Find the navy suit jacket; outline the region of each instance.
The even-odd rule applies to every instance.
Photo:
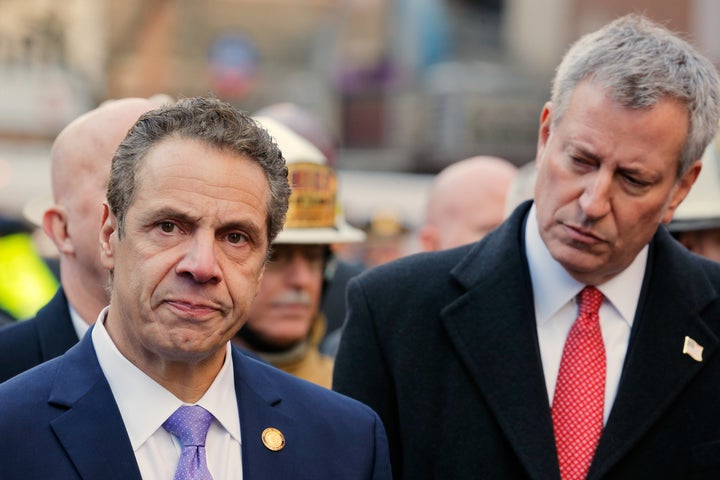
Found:
[[[0,448],[0,477],[10,479],[35,479],[140,480],[140,473],[119,410],[96,356],[90,335],[86,335],[83,340],[65,354],[0,384],[0,434],[5,448]],[[377,415],[359,402],[291,376],[275,368],[251,359],[233,348],[232,358],[235,378],[236,399],[241,423],[243,477],[247,479],[390,479],[390,468],[384,429]],[[286,445],[281,451],[271,451],[262,444],[261,435],[266,427],[274,427],[284,434]]]
[[[348,284],[349,315],[335,365],[334,388],[371,406],[381,417],[386,427],[395,479],[560,479],[550,409],[538,345],[531,280],[523,247],[523,224],[531,203],[525,203],[502,225],[479,243],[451,250],[413,256],[365,272]],[[588,479],[679,479],[720,478],[720,265],[689,253],[661,227],[650,244],[648,263],[617,395],[589,472]],[[682,352],[686,335],[703,347],[701,362]]]
[[[49,303],[39,310],[34,318],[17,322],[0,330],[0,383],[41,363],[61,355],[78,342],[78,338],[72,323],[67,299],[61,286]]]

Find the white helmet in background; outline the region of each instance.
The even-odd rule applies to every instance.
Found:
[[[702,170],[687,196],[676,210],[673,219],[668,226],[670,232],[676,232],[711,229],[720,227],[720,135],[718,135],[713,142],[708,145],[702,157]]]
[[[336,172],[329,166],[326,156],[311,143],[278,121],[265,116],[254,116],[255,120],[266,129],[275,140],[285,159],[288,167],[288,178],[292,190],[285,225],[272,244],[325,244],[359,242],[365,241],[365,233],[347,223],[338,200],[338,188]]]

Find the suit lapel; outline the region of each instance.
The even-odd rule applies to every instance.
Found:
[[[278,407],[283,399],[274,388],[274,380],[265,374],[265,369],[253,368],[249,365],[255,361],[233,348],[235,384],[241,427],[243,478],[294,478],[299,474],[293,470],[297,464],[294,446],[300,437],[295,421],[282,413]],[[275,452],[264,445],[262,435],[266,428],[273,428],[281,432],[285,440],[285,447]]]
[[[694,262],[683,248],[671,240],[667,232],[661,229],[651,247],[649,263],[621,380],[615,402],[600,442],[590,473],[589,478],[600,478],[641,439],[718,349],[718,337],[707,325],[699,313],[701,309],[717,297],[717,293],[701,270],[692,268]],[[689,336],[704,348],[701,363],[683,353],[684,336]],[[684,273],[683,279],[675,277]]]
[[[531,284],[522,246],[522,225],[529,205],[515,211],[509,222],[479,244],[470,253],[451,273],[468,291],[442,311],[443,322],[456,349],[474,379],[521,462],[532,478],[558,477],[559,473],[549,406],[538,348]]]
[[[90,335],[86,335],[82,342],[68,352],[58,370],[58,375],[49,400],[49,404],[68,410],[51,421],[51,427],[82,478],[89,479],[141,479],[139,469],[119,411],[109,386],[97,361]]]

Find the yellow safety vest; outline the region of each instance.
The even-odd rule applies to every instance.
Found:
[[[38,255],[30,235],[23,233],[16,233],[0,237],[0,306],[16,318],[22,319],[34,316],[38,309],[45,305],[52,298],[58,287],[58,281],[43,259]]]

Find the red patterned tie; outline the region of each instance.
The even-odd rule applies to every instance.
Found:
[[[598,313],[603,299],[602,293],[594,287],[589,286],[584,288],[580,295],[581,299],[578,316],[567,337],[563,352],[552,404],[552,418],[562,480],[580,480],[586,478],[593,456],[601,435],[603,423],[606,360]]]

